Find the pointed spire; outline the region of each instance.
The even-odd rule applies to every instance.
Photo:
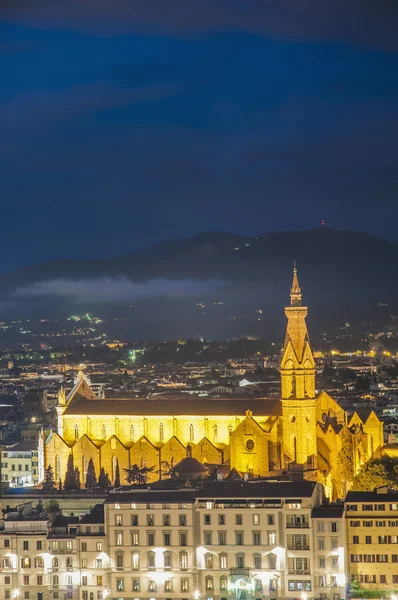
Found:
[[[291,306],[301,306],[301,300],[302,296],[301,291],[299,284],[297,273],[296,261],[294,261],[293,275],[293,279],[292,284],[290,291]]]

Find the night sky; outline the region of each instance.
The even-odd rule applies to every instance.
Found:
[[[252,234],[288,229],[307,229],[318,226],[323,218],[329,227],[363,230],[398,243],[398,2],[320,2],[272,0],[123,1],[87,0],[2,0],[0,11],[0,116],[1,272],[52,258],[111,256],[174,237],[185,237],[210,229]]]

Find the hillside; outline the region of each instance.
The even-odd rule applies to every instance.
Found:
[[[287,303],[293,260],[297,262],[305,302],[311,306],[311,315],[321,314],[324,320],[325,310],[350,304],[368,306],[380,302],[397,303],[398,245],[360,232],[322,228],[308,231],[276,232],[250,237],[218,232],[206,232],[187,239],[165,241],[155,246],[108,259],[57,260],[24,268],[0,278],[0,294],[3,301],[13,299],[13,310],[33,311],[39,305],[42,314],[45,306],[67,314],[78,302],[80,308],[92,310],[95,303],[102,300],[102,314],[115,315],[123,304],[135,310],[129,313],[132,330],[143,335],[150,329],[168,338],[205,332],[213,337],[237,330],[241,334],[256,333],[255,308],[262,307],[272,326],[274,317],[279,314],[281,327],[283,320],[283,306]],[[199,315],[195,306],[208,300],[224,303],[216,314],[206,310]],[[227,320],[244,319],[248,313],[252,315],[250,325],[226,325]],[[39,293],[30,293],[37,285],[42,286]],[[135,287],[131,290],[129,280]]]

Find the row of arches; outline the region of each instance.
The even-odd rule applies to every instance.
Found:
[[[103,443],[94,442],[84,435],[72,445],[68,445],[58,434],[53,434],[47,441],[44,448],[45,467],[52,465],[55,481],[64,481],[69,457],[72,453],[74,468],[79,468],[80,482],[84,486],[91,458],[97,479],[102,467],[113,483],[116,475],[116,468],[118,463],[120,477],[123,483],[127,467],[137,464],[140,467],[154,467],[149,480],[158,479],[160,470],[165,475],[179,462],[187,456],[187,447],[174,436],[160,446],[153,445],[147,438],[142,437],[129,447],[125,445],[115,436]],[[198,460],[217,464],[222,462],[229,457],[227,450],[220,450],[205,437],[197,443],[191,445],[192,457]]]

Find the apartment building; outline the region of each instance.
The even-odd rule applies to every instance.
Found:
[[[107,548],[104,524],[104,504],[98,504],[87,514],[80,519],[76,535],[80,579],[79,581],[80,585],[79,596],[80,600],[103,600],[108,596],[107,579],[107,574],[111,566]]]
[[[47,517],[33,512],[31,504],[27,504],[23,511],[16,509],[9,509],[4,512],[3,517],[0,521],[0,600],[48,600],[48,560],[47,545],[48,521]]]
[[[195,491],[191,489],[177,490],[145,490],[128,493],[111,494],[105,502],[105,520],[110,568],[108,579],[111,596],[119,598],[181,598],[190,599],[198,588],[196,562]]]
[[[111,568],[109,583],[111,596],[119,598],[161,599],[174,598],[203,598],[207,600],[301,598],[320,597],[335,600],[345,596],[345,576],[343,507],[319,508],[322,498],[322,486],[311,482],[205,482],[199,490],[146,490],[110,495],[105,503],[105,518]]]
[[[21,487],[37,485],[39,481],[39,473],[38,442],[23,440],[16,444],[6,447],[1,450],[1,481],[12,487],[16,486]]]
[[[398,589],[398,492],[390,490],[384,487],[372,492],[348,492],[345,502],[345,510],[347,529],[347,569],[350,579],[357,581],[366,588],[389,591]]]
[[[345,555],[346,539],[346,530],[344,516],[344,505],[338,506],[325,506],[315,507],[312,511],[311,517],[314,536],[314,558],[313,573],[315,584],[315,597],[322,599],[330,598],[333,600],[339,600],[346,596],[346,559]]]

